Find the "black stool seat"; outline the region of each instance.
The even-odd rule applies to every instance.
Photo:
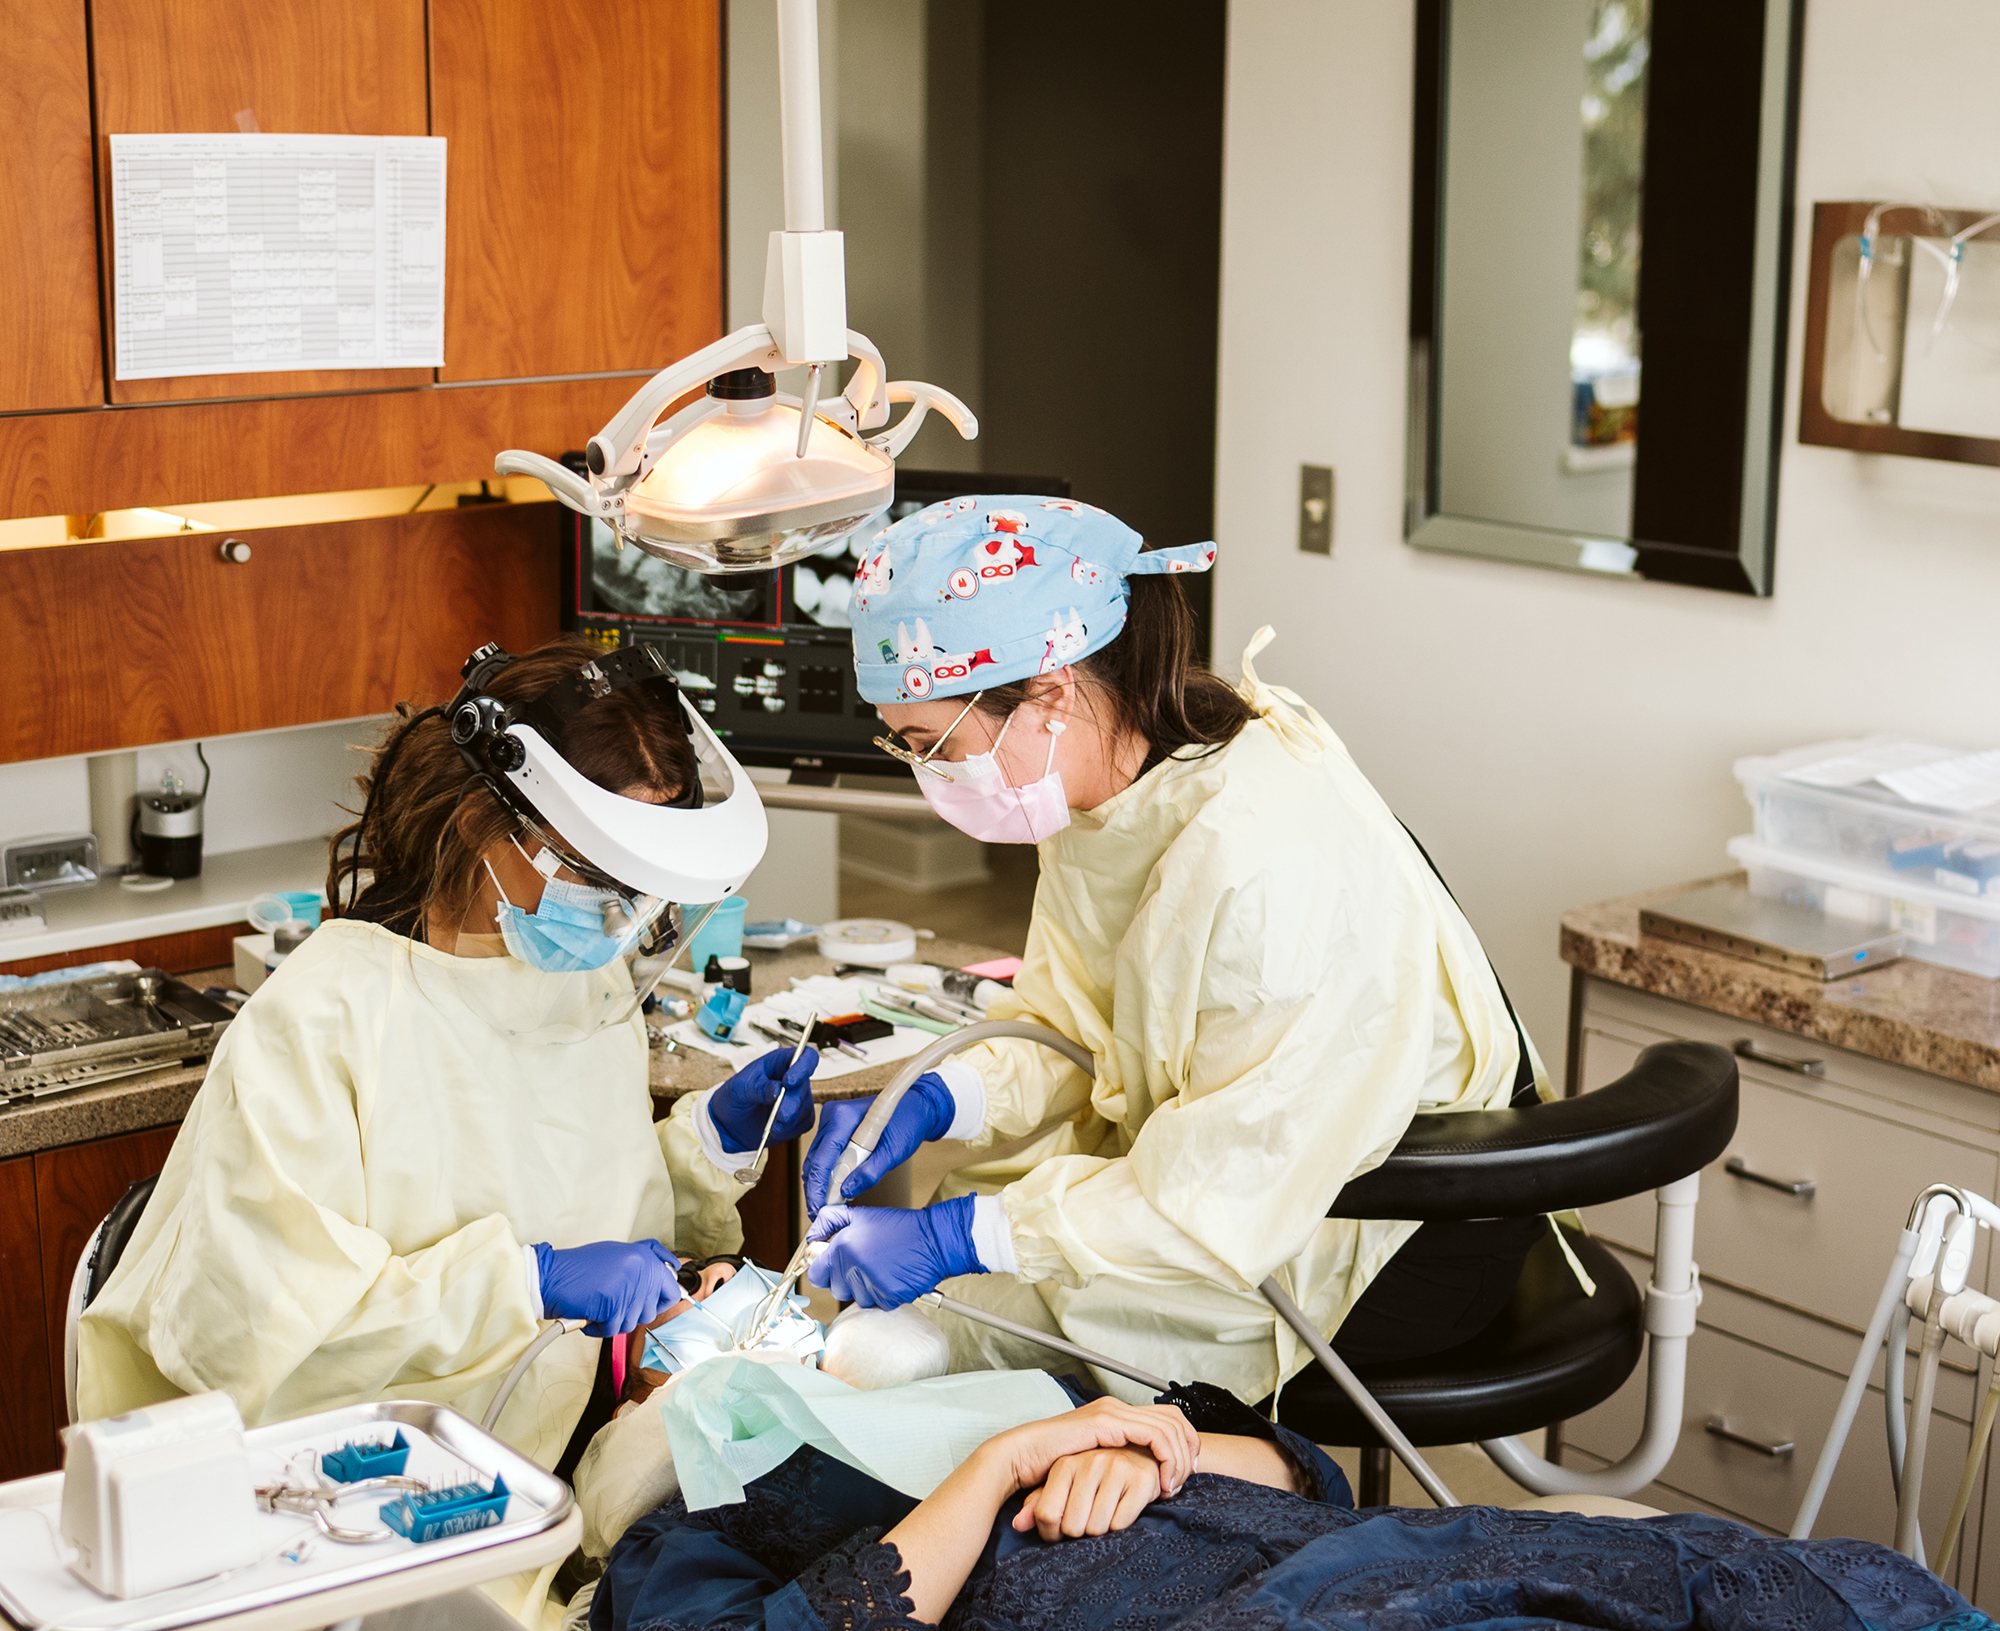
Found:
[[[1596,1297],[1585,1296],[1552,1231],[1529,1252],[1510,1300],[1489,1326],[1472,1339],[1433,1355],[1353,1367],[1358,1377],[1415,1445],[1424,1446],[1490,1439],[1528,1432],[1582,1413],[1609,1398],[1630,1377],[1643,1352],[1640,1291],[1609,1248],[1570,1229],[1563,1232],[1598,1288]],[[1279,1421],[1319,1443],[1376,1449],[1383,1442],[1327,1374],[1311,1362],[1279,1392]]]

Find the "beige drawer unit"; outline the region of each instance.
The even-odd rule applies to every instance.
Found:
[[[1952,1182],[1994,1197],[2000,1186],[2000,1095],[1593,977],[1573,985],[1576,1085],[1590,1092],[1625,1074],[1646,1045],[1679,1039],[1718,1043],[1736,1052],[1741,1083],[1738,1130],[1723,1158],[1703,1171],[1695,1245],[1705,1287],[1698,1328],[1690,1343],[1682,1439],[1658,1482],[1638,1497],[1671,1510],[1697,1508],[1726,1514],[1779,1534],[1788,1529],[1810,1478],[1911,1200],[1928,1182]],[[1889,1543],[1894,1525],[1878,1363],[1816,1530]],[[1951,1341],[1940,1378],[1922,1510],[1927,1544],[1940,1538],[1989,1368]],[[2000,1472],[1989,1457],[1951,1578],[1983,1610],[2000,1605]],[[1592,1468],[1625,1455],[1640,1428],[1645,1387],[1642,1368],[1612,1400],[1564,1426],[1564,1458]],[[1654,1201],[1647,1195],[1586,1211],[1591,1230],[1628,1253],[1634,1278],[1643,1282],[1653,1241]],[[1982,1232],[1972,1283],[1999,1294],[1989,1236]]]
[[[1845,1061],[1836,1049],[1806,1050],[1794,1038],[1789,1055],[1820,1060],[1825,1075],[1782,1074],[1742,1057],[1738,1130],[1723,1158],[1704,1169],[1694,1251],[1703,1274],[1859,1330],[1865,1328],[1911,1199],[1927,1184],[1942,1180],[1992,1196],[2000,1179],[2000,1157],[1976,1143],[1977,1129],[1946,1118],[1913,1115],[1873,1093],[1851,1089],[1839,1078]],[[1669,1036],[1619,1021],[1592,1023],[1585,1015],[1582,1086],[1590,1091],[1628,1071],[1641,1047]],[[1608,1240],[1643,1251],[1652,1248],[1652,1198],[1636,1197],[1586,1212],[1588,1226]],[[1983,1234],[1972,1283],[1986,1285],[1990,1245]]]

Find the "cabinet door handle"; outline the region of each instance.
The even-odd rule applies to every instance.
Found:
[[[1775,1460],[1790,1460],[1796,1447],[1792,1441],[1770,1442],[1732,1427],[1725,1417],[1716,1415],[1708,1417],[1704,1430],[1710,1435]]]
[[[1822,1058],[1795,1058],[1773,1052],[1751,1039],[1741,1039],[1735,1043],[1733,1051],[1739,1057],[1797,1074],[1819,1077],[1825,1076],[1825,1064]]]
[[[1732,1155],[1725,1160],[1725,1170],[1735,1176],[1798,1198],[1809,1200],[1816,1194],[1817,1185],[1814,1179],[1787,1179],[1760,1173],[1749,1168],[1743,1157]]]

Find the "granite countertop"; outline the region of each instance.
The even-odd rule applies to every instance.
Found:
[[[1588,975],[1990,1090],[2000,1091],[2000,982],[1911,959],[1825,983],[1760,964],[1639,933],[1640,908],[1716,883],[1744,884],[1746,875],[1738,871],[1611,900],[1565,912],[1561,922],[1561,956]]]
[[[733,1068],[719,1057],[689,1048],[670,1053],[654,1047],[650,1055],[650,1085],[655,1098],[662,1101],[660,1114],[677,1098],[721,1083]],[[753,1001],[788,988],[789,980],[833,973],[836,965],[819,955],[812,942],[803,942],[782,952],[749,950],[745,953],[751,964]],[[903,1059],[869,1067],[814,1085],[814,1097],[820,1101],[864,1097],[885,1089]],[[938,939],[918,940],[917,959],[957,967],[1007,955],[993,948]],[[662,990],[685,997],[686,993],[663,985]]]

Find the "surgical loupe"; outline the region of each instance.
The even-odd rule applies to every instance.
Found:
[[[496,473],[537,477],[567,506],[608,524],[618,539],[692,572],[708,574],[771,570],[819,552],[886,511],[894,495],[894,463],[934,407],[968,440],[977,436],[977,421],[965,404],[945,390],[915,381],[890,381],[878,347],[847,326],[843,234],[825,228],[816,0],[778,0],[785,226],[768,241],[763,321],[739,329],[653,376],[588,443],[582,475],[540,454],[512,449],[496,456]],[[822,400],[824,370],[851,359],[857,365],[843,392]],[[804,397],[778,392],[773,375],[801,365],[808,370]],[[886,429],[892,402],[911,405],[901,422]],[[663,420],[673,402],[698,390],[701,396]]]

